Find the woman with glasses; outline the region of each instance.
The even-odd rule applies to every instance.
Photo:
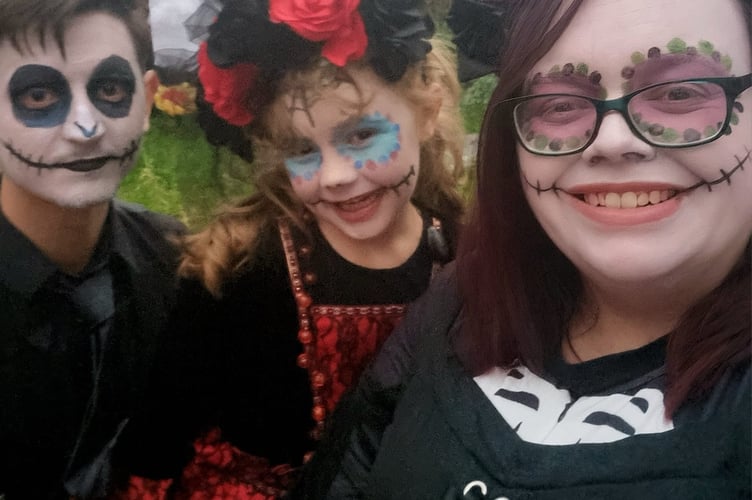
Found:
[[[499,78],[481,131],[477,196],[471,221],[461,240],[457,261],[416,305],[365,374],[356,392],[344,405],[324,449],[317,453],[300,488],[312,496],[431,499],[478,498],[750,498],[750,308],[750,237],[752,233],[752,8],[749,1],[655,0],[510,0],[491,3],[464,2],[473,8],[494,5],[488,16],[469,16],[471,22],[501,19],[494,33],[507,34],[496,61]],[[477,30],[456,20],[458,45],[479,54]],[[339,469],[333,483],[323,471]]]

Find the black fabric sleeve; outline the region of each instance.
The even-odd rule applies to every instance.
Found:
[[[433,334],[446,334],[459,311],[454,274],[454,265],[450,264],[438,275],[425,295],[412,304],[404,320],[387,340],[379,353],[363,374],[354,390],[344,397],[333,415],[321,444],[304,469],[302,477],[288,497],[292,499],[337,499],[360,498],[366,490],[371,467],[378,453],[382,435],[391,422],[402,393],[419,366],[418,356],[428,345]]]
[[[151,371],[147,393],[139,409],[129,422],[116,451],[117,463],[131,474],[157,479],[178,477],[184,467],[193,457],[193,442],[200,434],[217,425],[222,428],[223,436],[242,448],[248,442],[259,442],[254,413],[265,400],[259,393],[269,383],[263,376],[267,364],[276,364],[278,358],[266,346],[267,330],[274,333],[278,324],[268,319],[278,314],[277,308],[270,307],[268,297],[291,296],[286,283],[270,275],[269,258],[277,268],[281,259],[274,231],[263,233],[257,249],[262,255],[225,285],[223,296],[217,300],[196,280],[183,280],[180,284],[176,306],[171,313]]]
[[[128,423],[116,451],[116,461],[131,474],[157,479],[177,477],[193,455],[191,444],[205,422],[209,421],[211,409],[216,404],[212,388],[218,384],[214,379],[213,354],[214,345],[205,334],[217,305],[199,283],[188,281],[181,284],[177,307],[173,311],[166,331],[161,342],[149,380],[150,384],[143,403]]]

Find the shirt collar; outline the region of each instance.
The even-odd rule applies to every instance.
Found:
[[[22,233],[8,221],[4,214],[0,211],[0,268],[0,283],[25,296],[30,297],[54,275],[60,271],[57,265],[52,262]],[[112,256],[119,256],[132,269],[138,270],[138,260],[135,255],[135,251],[123,223],[117,215],[117,211],[111,203],[103,229],[91,260],[84,269],[83,273],[100,266]]]

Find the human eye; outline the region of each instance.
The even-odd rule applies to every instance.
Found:
[[[667,113],[685,113],[706,107],[710,105],[725,105],[725,94],[722,88],[714,83],[702,82],[682,82],[661,85],[647,89],[636,96],[644,103],[649,104],[652,108]]]
[[[530,112],[533,117],[542,121],[555,124],[560,123],[567,123],[579,119],[583,114],[589,110],[592,106],[586,99],[576,96],[559,95],[555,96],[542,96],[531,100],[530,108]]]
[[[132,93],[128,87],[122,82],[115,80],[99,80],[94,86],[94,97],[98,100],[114,104],[120,103],[128,98]]]
[[[289,151],[284,160],[285,165],[289,175],[292,180],[303,180],[310,181],[315,176],[321,165],[322,159],[320,151],[312,144],[308,143],[302,143]]]
[[[25,108],[31,110],[44,110],[58,103],[60,99],[59,93],[53,89],[40,86],[35,86],[27,89],[16,96],[16,101]]]
[[[346,136],[346,143],[351,146],[358,147],[362,147],[366,146],[370,144],[371,140],[378,132],[375,128],[369,127],[365,127],[356,129]]]
[[[294,144],[285,149],[287,150],[285,156],[288,159],[300,160],[317,153],[317,149],[313,143],[306,141],[301,141]]]

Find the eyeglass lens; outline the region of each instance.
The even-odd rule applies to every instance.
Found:
[[[664,84],[648,88],[633,96],[627,106],[627,114],[633,126],[646,141],[658,146],[685,146],[705,141],[719,135],[726,119],[727,101],[724,89],[715,83],[703,82],[681,82]],[[598,113],[595,104],[590,100],[582,97],[566,95],[543,95],[526,100],[514,108],[514,119],[519,137],[531,151],[546,154],[564,154],[575,151],[587,143],[596,127]]]

